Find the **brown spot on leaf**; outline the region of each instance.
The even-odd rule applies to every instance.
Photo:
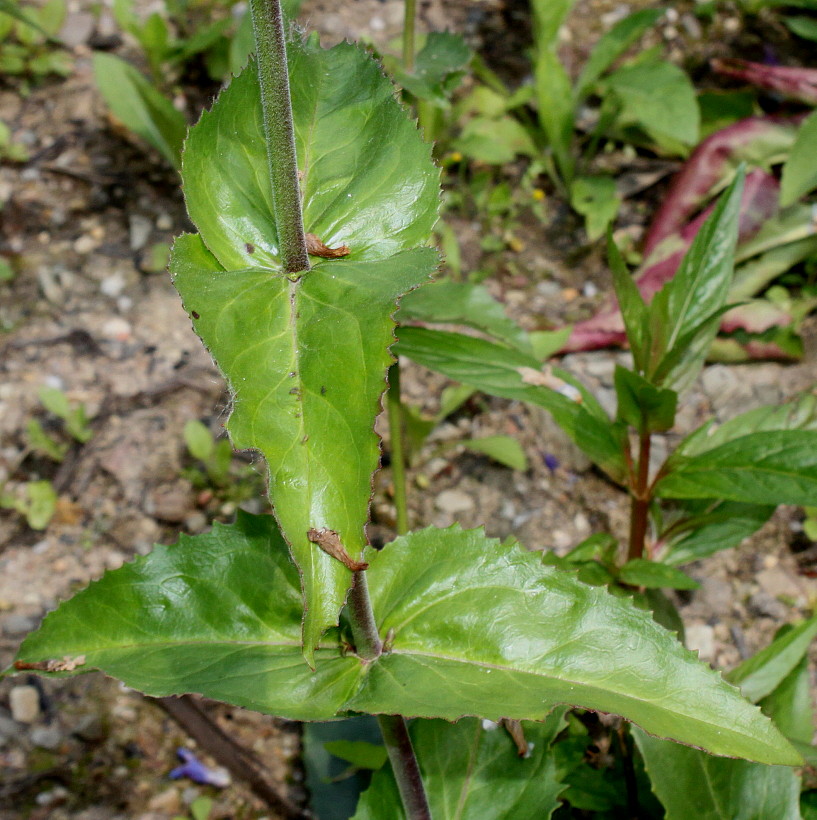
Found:
[[[529,757],[530,750],[526,741],[523,728],[520,721],[504,718],[500,721],[513,740],[517,748],[517,752],[520,757]]]
[[[18,670],[26,670],[52,672],[67,672],[74,671],[77,667],[85,665],[86,661],[86,657],[82,655],[75,658],[68,656],[64,656],[62,660],[51,660],[35,662],[14,661],[14,668]]]
[[[329,259],[344,257],[350,254],[349,246],[344,245],[335,248],[330,248],[323,243],[315,234],[307,233],[305,236],[307,250],[309,254]]]
[[[317,529],[313,528],[308,531],[307,536],[310,541],[318,546],[325,552],[342,563],[349,569],[354,572],[365,570],[369,566],[367,562],[357,561],[353,560],[346,551],[340,539],[339,535],[336,531],[325,528]]]
[[[200,314],[196,311],[192,311],[191,314],[193,318],[197,320],[200,319]]]
[[[245,242],[245,248],[247,252],[247,253],[252,254],[255,252],[255,246],[251,243],[247,242],[246,244]]]

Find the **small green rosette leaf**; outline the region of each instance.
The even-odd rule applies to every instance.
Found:
[[[558,796],[567,787],[558,781],[555,760],[551,745],[564,723],[562,709],[558,709],[543,723],[522,723],[524,737],[531,750],[526,757],[520,757],[516,745],[506,730],[495,724],[484,725],[479,719],[466,718],[453,725],[444,721],[416,721],[411,726],[412,743],[416,753],[432,815],[437,820],[493,820],[500,817],[518,820],[548,820],[560,803]],[[353,820],[405,820],[397,785],[389,765],[375,773],[370,787],[361,797]]]
[[[170,270],[195,327],[231,386],[235,405],[227,427],[235,448],[257,448],[269,462],[272,505],[302,577],[304,597],[304,654],[309,661],[323,631],[336,624],[352,576],[349,569],[309,540],[307,532],[324,528],[337,532],[352,561],[358,560],[364,546],[372,477],[379,460],[379,441],[373,429],[390,364],[397,302],[403,294],[426,282],[437,266],[437,253],[424,247],[436,219],[439,200],[439,171],[431,161],[430,152],[377,63],[357,47],[345,43],[325,51],[312,39],[287,44],[297,154],[301,181],[305,230],[330,248],[349,247],[345,258],[322,261],[294,282],[281,274],[256,70],[253,64],[232,82],[191,131],[184,149],[182,172],[187,208],[200,233],[177,240]]]

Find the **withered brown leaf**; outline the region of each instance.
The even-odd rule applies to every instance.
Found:
[[[337,532],[327,528],[315,529],[313,528],[308,531],[307,536],[309,540],[319,546],[322,550],[342,563],[349,569],[354,572],[365,570],[369,566],[367,562],[353,560],[346,551]]]

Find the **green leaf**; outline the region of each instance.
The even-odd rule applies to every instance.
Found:
[[[621,202],[614,180],[610,177],[602,176],[582,176],[574,179],[570,187],[570,197],[571,207],[578,213],[585,217],[585,227],[589,241],[592,242],[604,235],[610,225],[617,215]]]
[[[533,352],[526,332],[505,314],[504,306],[493,297],[484,285],[446,280],[441,280],[407,294],[401,301],[397,320],[401,323],[410,321],[445,324],[462,324],[487,333],[499,341],[517,348],[527,353]]]
[[[513,161],[518,154],[535,156],[537,150],[529,134],[518,120],[510,116],[503,116],[498,118],[475,117],[466,123],[461,133],[455,142],[455,146],[463,155],[479,162],[494,165],[502,165]]]
[[[26,500],[24,511],[28,525],[35,530],[44,530],[48,525],[56,510],[57,494],[51,482],[46,480],[28,482],[25,486]]]
[[[363,741],[336,740],[323,743],[324,747],[330,754],[352,764],[356,768],[376,770],[381,768],[388,759],[388,753],[385,746]]]
[[[558,798],[565,786],[556,779],[556,769],[551,744],[563,725],[563,710],[557,710],[544,724],[522,723],[525,739],[532,747],[529,757],[520,758],[513,740],[503,728],[496,726],[485,728],[478,719],[463,719],[454,725],[441,721],[415,721],[411,726],[411,735],[433,817],[437,820],[492,820],[499,817],[521,820],[547,820],[560,803]],[[406,820],[395,780],[390,766],[375,774],[370,787],[361,797],[353,820]]]
[[[93,56],[93,69],[96,82],[107,104],[115,116],[128,128],[155,148],[175,168],[179,168],[182,144],[187,130],[187,125],[184,116],[143,77],[141,73],[124,61],[110,54],[95,52]]]
[[[756,433],[792,430],[817,431],[817,395],[811,392],[807,392],[783,405],[768,405],[753,409],[732,418],[714,428],[711,423],[704,425],[686,437],[678,446],[672,457],[695,456],[713,449],[733,440],[752,433]]]
[[[618,577],[620,581],[635,586],[650,588],[696,589],[700,587],[699,583],[681,571],[661,563],[644,559],[633,559],[625,564],[621,569]]]
[[[778,635],[773,642],[756,654],[742,663],[728,674],[728,679],[739,686],[746,697],[752,701],[756,702],[770,695],[798,665],[807,652],[811,643],[817,635],[817,615]]]
[[[721,197],[717,205],[696,236],[674,276],[655,296],[650,306],[652,354],[647,378],[658,385],[672,387],[679,391],[696,375],[703,363],[707,350],[719,327],[718,317],[724,308],[732,279],[743,178],[742,172]]]
[[[20,6],[20,4],[11,0],[0,0],[0,14],[6,14],[12,17],[28,26],[30,26],[47,37],[49,36],[48,32]]]
[[[436,219],[439,202],[439,171],[430,160],[430,149],[395,98],[394,86],[384,77],[378,64],[360,49],[346,42],[326,51],[312,41],[287,44],[296,144],[301,181],[305,229],[331,247],[346,245],[351,249],[348,261],[386,259],[403,250],[427,243]],[[208,249],[227,270],[278,266],[278,249],[260,107],[260,90],[253,62],[221,94],[210,112],[205,112],[186,142],[181,174],[188,211]]]
[[[633,729],[633,735],[644,760],[654,791],[666,810],[666,820],[771,820],[800,820],[799,803],[800,781],[791,768],[780,766],[767,766],[746,761],[712,757],[699,750],[669,743],[649,736],[638,729]]]
[[[781,179],[780,202],[781,207],[785,207],[794,203],[802,196],[811,192],[817,185],[817,169],[814,162],[814,150],[817,143],[817,112],[813,112],[800,126],[795,142],[787,159],[783,166]],[[815,25],[817,31],[817,21],[812,21]]]
[[[153,696],[192,692],[290,719],[326,719],[352,711],[455,719],[467,715],[542,720],[556,702],[621,714],[657,734],[702,746],[716,753],[743,756],[764,762],[796,765],[800,759],[764,716],[643,612],[625,600],[579,583],[572,575],[543,567],[539,557],[516,544],[503,544],[476,531],[430,529],[398,539],[381,552],[370,551],[369,586],[380,633],[389,640],[390,650],[368,665],[346,651],[337,632],[327,635],[315,654],[315,672],[301,662],[301,599],[299,578],[272,518],[241,513],[234,526],[216,525],[210,534],[181,538],[175,547],[162,547],[106,575],[46,617],[40,630],[25,639],[16,660],[30,663],[69,656],[82,672],[98,668]]]
[[[607,249],[609,266],[612,272],[614,289],[625,326],[626,333],[637,372],[646,372],[651,344],[649,310],[613,238],[612,233],[608,233]]]
[[[461,36],[450,32],[429,32],[424,45],[415,56],[413,70],[409,72],[405,71],[399,62],[391,67],[396,82],[417,98],[427,101],[441,107],[448,107],[450,95],[455,89],[455,82],[462,76],[461,72],[468,64],[473,54]]]
[[[671,63],[664,61],[649,61],[623,67],[608,76],[603,83],[606,91],[614,96],[620,106],[618,121],[624,125],[638,125],[648,133],[656,142],[667,147],[672,143],[680,143],[686,146],[696,145],[699,137],[700,114],[694,88],[689,78],[683,70]]]
[[[759,701],[761,708],[773,721],[778,728],[787,738],[807,745],[811,744],[814,733],[814,725],[810,687],[810,675],[808,657],[804,656],[794,668],[769,695]]]
[[[528,461],[524,451],[519,441],[511,436],[503,435],[498,435],[466,440],[460,442],[464,447],[475,452],[479,452],[512,469],[523,471],[528,470]]]
[[[77,672],[98,668],[152,697],[195,692],[239,706],[301,720],[330,719],[360,683],[360,665],[354,657],[341,657],[336,639],[326,641],[315,655],[320,667],[314,673],[303,661],[301,645],[302,598],[298,573],[289,556],[287,546],[270,516],[253,516],[239,511],[235,525],[215,524],[211,532],[193,537],[182,535],[174,546],[158,546],[148,555],[107,574],[47,616],[40,629],[25,639],[17,659],[34,661],[67,656],[86,659]]]
[[[203,462],[207,462],[213,453],[215,445],[212,435],[207,427],[199,420],[189,420],[184,427],[183,434],[186,445],[189,452],[193,457]]]
[[[614,375],[615,388],[618,401],[617,418],[633,427],[641,433],[661,432],[671,429],[674,424],[678,398],[678,394],[673,390],[655,387],[640,375],[617,364]]]
[[[802,792],[800,796],[800,809],[802,816],[802,820],[817,820],[817,789],[810,789]]]
[[[802,38],[817,42],[817,22],[814,18],[802,16],[789,16],[782,18],[783,23],[787,26],[792,33]]]
[[[719,551],[735,547],[766,523],[775,510],[776,506],[723,501],[714,501],[706,499],[677,502],[678,511],[682,517],[670,542],[669,550],[662,558],[663,563],[676,566],[705,558]]]
[[[555,44],[560,29],[576,0],[533,0],[532,7],[534,22],[534,36],[538,49]]]
[[[67,397],[63,391],[55,388],[44,386],[38,392],[38,396],[41,403],[49,412],[61,419],[67,419],[70,413],[70,406]]]
[[[817,496],[817,431],[784,430],[748,434],[695,456],[673,459],[669,473],[659,480],[655,487],[656,496],[666,498],[714,498],[758,504],[787,504],[810,505]]]
[[[45,455],[49,458],[57,462],[62,462],[69,448],[68,444],[57,441],[48,435],[43,428],[40,422],[36,419],[30,419],[27,424],[26,431],[28,442],[32,449]]]
[[[607,32],[602,37],[593,49],[583,68],[576,85],[576,99],[584,98],[590,91],[593,85],[627,49],[637,41],[665,12],[661,9],[644,9],[634,12],[618,22]]]
[[[432,370],[496,396],[530,402],[548,410],[562,429],[587,455],[616,481],[623,482],[628,473],[623,455],[626,439],[625,426],[612,424],[595,399],[565,372],[555,368],[550,371],[550,379],[540,369],[541,363],[533,357],[516,350],[464,335],[413,327],[401,327],[398,331],[399,342],[394,351]]]
[[[563,181],[568,183],[574,178],[575,160],[572,152],[575,108],[573,89],[569,77],[558,56],[552,48],[539,49],[536,57],[535,78],[536,95],[539,121],[545,133],[556,164]],[[539,0],[540,3],[549,3],[551,0]]]
[[[646,612],[634,608],[629,601],[581,584],[573,575],[542,566],[540,557],[515,545],[504,545],[478,531],[463,531],[456,526],[444,531],[429,529],[396,539],[383,552],[371,554],[368,575],[373,605],[382,635],[390,635],[391,651],[369,666],[365,684],[347,705],[356,711],[454,719],[471,713],[489,718],[542,719],[553,703],[565,703],[623,715],[653,733],[703,747],[720,754],[739,755],[766,762],[797,764],[798,760],[768,720],[741,698],[738,692],[684,648]]]
[[[385,373],[393,359],[388,350],[394,338],[393,310],[399,295],[427,280],[437,265],[437,252],[429,248],[406,251],[386,260],[355,261],[351,258],[321,262],[296,281],[264,269],[223,271],[197,235],[187,235],[176,240],[170,272],[196,330],[218,364],[231,387],[234,409],[226,425],[235,449],[256,448],[265,456],[269,467],[269,494],[277,517],[302,576],[305,599],[304,648],[307,658],[326,628],[336,624],[352,576],[348,568],[307,539],[308,530],[326,528],[337,531],[348,554],[357,561],[365,544],[372,475],[379,462],[379,440],[373,429],[385,383]]]

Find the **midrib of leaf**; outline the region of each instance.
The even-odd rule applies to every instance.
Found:
[[[460,820],[463,814],[468,794],[468,790],[474,773],[481,738],[482,728],[478,720],[475,726],[474,740],[471,744],[467,770],[464,779],[457,807],[455,811],[454,820]]]

